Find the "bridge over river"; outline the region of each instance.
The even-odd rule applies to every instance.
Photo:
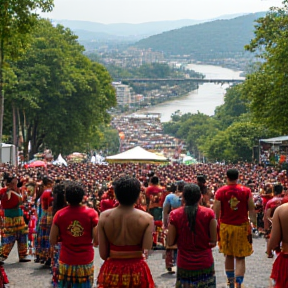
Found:
[[[226,83],[231,84],[238,84],[244,82],[245,79],[216,79],[196,78],[149,78],[128,78],[124,79],[118,79],[115,81],[124,83],[131,82],[143,83],[154,82],[192,82],[200,84],[207,83],[213,83],[217,84],[221,83],[222,84]]]

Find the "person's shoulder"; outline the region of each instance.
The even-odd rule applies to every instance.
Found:
[[[97,211],[95,209],[88,207],[86,205],[84,206],[85,208],[86,213],[93,215],[97,214],[98,215]]]
[[[184,211],[184,207],[182,206],[180,207],[175,209],[170,212],[170,217],[173,216],[182,214]]]
[[[212,209],[208,207],[203,206],[199,206],[198,210],[199,209],[201,211],[202,211],[207,214],[213,214],[214,216],[214,212],[213,209]]]

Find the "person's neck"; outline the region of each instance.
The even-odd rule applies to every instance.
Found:
[[[229,180],[228,178],[227,183],[229,185],[233,185],[237,184],[237,180]]]
[[[122,210],[129,210],[134,209],[134,204],[129,206],[125,205],[119,204],[118,208]]]

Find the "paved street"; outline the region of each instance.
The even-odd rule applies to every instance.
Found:
[[[32,263],[18,263],[17,252],[15,246],[10,256],[5,263],[5,269],[10,281],[9,288],[51,288],[52,286],[50,282],[51,278],[50,270],[39,264]],[[254,239],[254,254],[247,258],[246,273],[244,282],[245,288],[269,288],[270,284],[269,277],[273,261],[273,260],[266,258],[265,249],[266,244],[264,239]],[[164,260],[162,258],[162,253],[159,251],[154,251],[148,260],[148,263],[158,288],[170,288],[174,287],[175,281],[175,275],[170,275],[165,272]],[[226,281],[224,273],[224,259],[223,255],[219,253],[217,249],[214,249],[214,254],[217,282],[217,288],[226,288],[225,283]],[[95,276],[97,276],[100,266],[100,262],[97,249],[96,251],[95,262]]]

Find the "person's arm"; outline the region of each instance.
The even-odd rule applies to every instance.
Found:
[[[149,216],[149,222],[144,233],[142,245],[143,252],[145,250],[150,250],[152,248],[153,242],[153,236],[154,224],[154,220],[152,216],[150,215],[146,215]]]
[[[56,245],[58,242],[59,233],[59,229],[57,225],[54,223],[53,223],[51,228],[49,237],[49,241],[51,245],[52,246]]]
[[[248,206],[249,216],[250,220],[255,227],[257,225],[257,221],[255,209],[255,206],[252,195],[251,196],[250,198],[249,196],[248,202]]]
[[[98,229],[96,225],[95,228],[94,226],[92,230],[93,242],[93,246],[96,247],[99,245],[98,236]]]
[[[105,221],[103,220],[105,212],[101,214],[100,213],[100,218],[97,226],[98,238],[99,252],[100,256],[103,260],[107,260],[107,259],[109,256],[109,243],[105,233],[104,227],[104,223]]]
[[[216,221],[220,218],[221,208],[221,203],[220,201],[215,199],[214,201],[213,208],[215,213]]]
[[[281,232],[281,227],[279,215],[280,207],[276,209],[272,220],[272,227],[271,236],[268,243],[267,248],[267,252],[268,257],[271,257],[272,253],[273,252],[271,251],[280,246],[282,231]]]
[[[169,202],[167,197],[169,196],[167,195],[163,204],[163,224],[165,229],[167,229],[168,225],[168,215],[170,211],[171,207],[170,202]]]
[[[210,233],[210,241],[209,243],[210,247],[215,247],[217,243],[217,220],[213,218],[214,219],[211,219],[209,227]]]
[[[272,221],[272,217],[271,216],[272,212],[271,208],[268,208],[265,213],[265,216],[270,223],[271,225]]]
[[[170,223],[168,227],[167,241],[167,245],[170,246],[172,246],[176,244],[176,240],[177,232],[176,227],[172,224]]]

